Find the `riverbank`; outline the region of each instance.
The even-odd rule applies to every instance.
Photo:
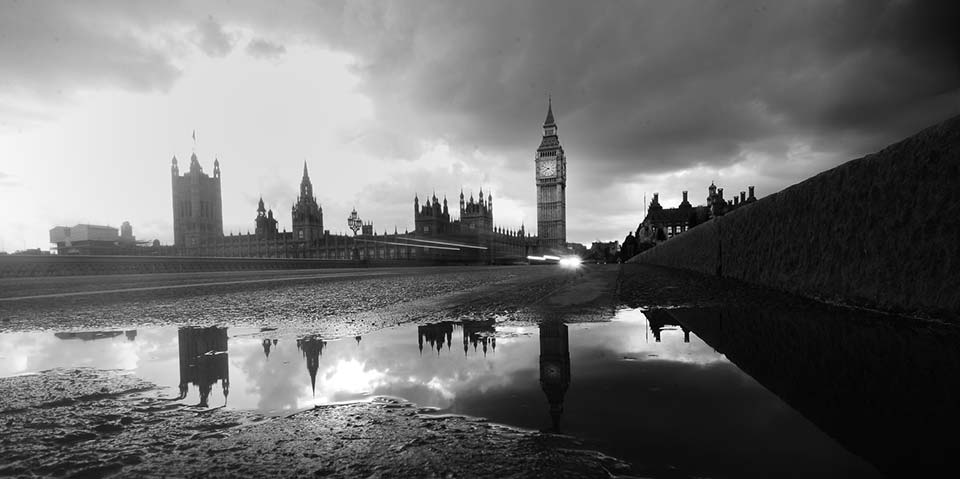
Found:
[[[284,417],[269,418],[252,413],[222,409],[193,408],[157,395],[153,385],[118,372],[71,368],[12,378],[0,378],[0,421],[5,432],[0,440],[0,475],[91,477],[114,475],[125,477],[159,477],[171,473],[179,477],[268,477],[605,477],[628,469],[627,464],[584,447],[583,443],[571,437],[505,427],[474,418],[446,415],[438,416],[399,399],[375,398],[368,402],[321,407]]]

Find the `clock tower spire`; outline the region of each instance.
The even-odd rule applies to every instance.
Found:
[[[566,157],[557,137],[557,127],[552,110],[552,99],[548,99],[548,109],[543,128],[543,136],[535,156],[537,199],[537,215],[539,246],[542,253],[562,253],[566,247],[565,197],[566,175]]]

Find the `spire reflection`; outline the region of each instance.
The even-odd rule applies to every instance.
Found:
[[[418,346],[421,353],[423,352],[424,342],[428,343],[431,349],[436,349],[439,356],[445,341],[448,351],[452,340],[453,323],[447,322],[441,322],[418,326]]]
[[[264,352],[265,357],[268,359],[271,351],[271,348],[274,343],[272,343],[270,339],[263,339],[262,343],[262,347]]]
[[[436,350],[439,357],[445,345],[450,352],[454,328],[461,328],[464,357],[466,357],[472,345],[474,352],[482,352],[484,356],[490,351],[496,352],[496,328],[494,319],[485,321],[473,321],[451,322],[446,321],[418,326],[418,348],[422,356],[425,342],[430,350]]]
[[[226,406],[226,401],[229,394],[229,367],[227,351],[227,328],[213,327],[204,328],[185,327],[178,329],[178,337],[180,376],[179,388],[180,392],[179,399],[183,399],[187,396],[189,383],[198,386],[200,397],[199,407],[207,407],[210,392],[217,381],[221,381],[222,390]]]
[[[297,347],[302,353],[305,359],[308,372],[310,376],[312,390],[315,397],[316,385],[316,378],[319,367],[319,359],[327,343],[320,336],[312,335],[297,339]]]
[[[464,356],[468,351],[468,344],[472,345],[476,353],[479,344],[481,348],[485,357],[488,350],[488,343],[495,352],[496,346],[495,331],[495,322],[491,320],[489,321],[464,321],[462,324]]]

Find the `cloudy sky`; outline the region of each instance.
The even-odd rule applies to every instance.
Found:
[[[568,155],[568,241],[619,240],[642,219],[644,197],[659,191],[663,205],[673,206],[688,189],[695,204],[702,204],[711,180],[732,193],[754,184],[761,197],[960,113],[960,18],[956,1],[815,0],[788,2],[731,1],[611,2],[547,1],[260,2],[0,1],[0,251],[49,246],[48,230],[55,225],[132,223],[137,238],[173,242],[169,161],[175,154],[184,166],[194,148],[208,173],[216,156],[222,165],[224,230],[252,231],[257,199],[261,196],[287,230],[304,160],[308,164],[328,230],[344,231],[352,207],[380,230],[413,228],[413,194],[447,196],[493,191],[496,223],[511,228],[536,225],[533,154],[539,142],[548,94],[552,95],[561,141]]]

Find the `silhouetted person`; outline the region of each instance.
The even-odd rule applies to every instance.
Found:
[[[639,252],[638,244],[637,240],[632,231],[631,230],[626,237],[621,247],[620,256],[621,262],[625,262],[631,258]]]

